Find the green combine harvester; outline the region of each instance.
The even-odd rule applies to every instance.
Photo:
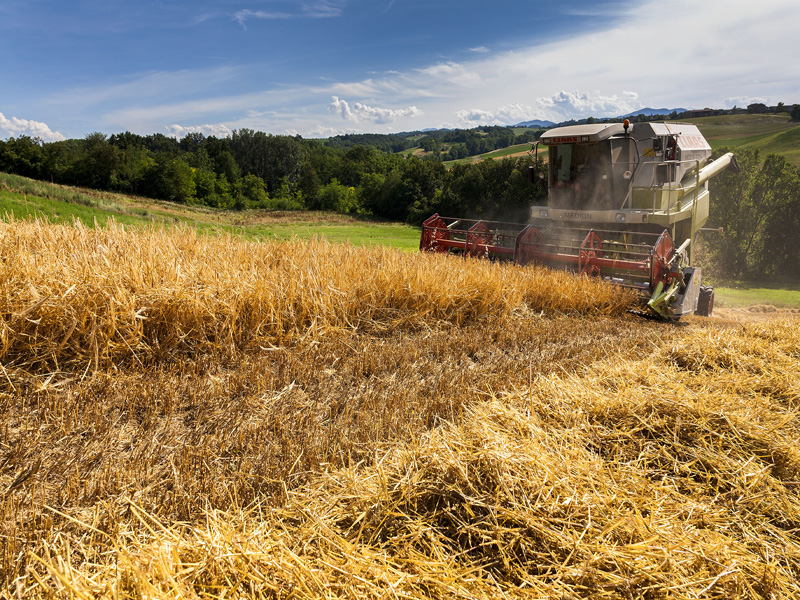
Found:
[[[640,291],[649,312],[672,321],[688,314],[711,315],[713,308],[713,289],[702,284],[701,268],[692,266],[693,243],[709,217],[708,180],[726,168],[739,170],[732,152],[708,163],[712,149],[695,125],[668,123],[628,123],[587,124],[556,128],[546,132],[531,152],[541,145],[548,148],[547,172],[531,167],[530,180],[548,179],[548,204],[531,206],[529,223],[523,224],[433,216],[423,223],[420,246],[421,251],[455,252],[474,257],[504,258],[522,264],[534,262],[598,277]]]

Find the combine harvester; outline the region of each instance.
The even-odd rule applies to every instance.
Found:
[[[511,260],[522,265],[534,262],[601,278],[640,291],[651,313],[672,321],[688,314],[710,315],[713,308],[713,288],[701,284],[701,268],[691,266],[694,240],[709,217],[708,180],[726,168],[739,169],[731,152],[706,165],[712,150],[695,125],[668,123],[628,123],[588,124],[556,128],[544,133],[532,152],[541,144],[548,148],[548,205],[531,207],[529,224],[430,216],[422,226],[420,251],[462,253],[466,256]],[[534,182],[545,177],[543,170],[530,166],[529,179]]]

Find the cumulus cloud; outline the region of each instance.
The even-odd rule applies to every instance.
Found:
[[[531,104],[514,103],[487,110],[474,108],[456,112],[456,117],[461,126],[472,127],[483,125],[510,125],[529,120],[536,119],[559,121],[590,116],[606,117],[622,115],[641,108],[637,92],[623,92],[619,95],[604,95],[598,92],[560,91],[551,96],[538,98]]]
[[[40,139],[47,142],[64,140],[66,138],[60,132],[52,131],[45,123],[37,121],[22,119],[16,117],[6,118],[3,113],[0,113],[0,137],[10,137],[27,136]]]
[[[637,93],[624,91],[619,95],[604,95],[598,92],[561,91],[549,97],[537,99],[536,106],[560,116],[568,118],[587,116],[615,116],[636,110],[642,107]]]
[[[337,97],[333,96],[328,107],[330,112],[337,114],[342,118],[354,123],[369,122],[379,124],[391,123],[402,117],[414,117],[420,115],[421,111],[414,106],[412,106],[402,109],[390,109],[370,106],[357,102],[351,107],[348,102]]]
[[[232,134],[232,130],[227,126],[223,124],[209,124],[197,126],[183,126],[174,124],[166,127],[167,135],[179,139],[190,133],[201,133],[206,136],[214,136],[219,138],[223,138]]]
[[[321,125],[318,125],[303,132],[296,130],[287,130],[286,135],[301,135],[308,138],[326,138],[347,133],[347,130],[341,128],[329,127]]]
[[[769,98],[763,97],[742,96],[732,97],[726,98],[723,102],[723,108],[733,108],[734,106],[742,108],[746,107],[751,104],[757,103],[761,103],[769,105],[772,104]]]

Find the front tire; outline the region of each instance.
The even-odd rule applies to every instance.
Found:
[[[714,289],[710,286],[701,286],[700,288],[697,307],[696,314],[701,316],[708,317],[712,316],[714,304]]]

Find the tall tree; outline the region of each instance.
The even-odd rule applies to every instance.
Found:
[[[84,151],[80,167],[80,184],[97,189],[111,189],[112,183],[117,175],[117,171],[120,161],[120,155],[118,149],[109,143],[105,134],[98,132],[87,134],[84,140]]]
[[[723,173],[710,182],[711,202],[709,225],[723,228],[723,235],[705,241],[706,252],[711,258],[710,266],[723,278],[743,278],[756,280],[793,278],[797,280],[800,255],[796,241],[796,232],[800,226],[800,176],[797,169],[782,156],[769,154],[762,163],[758,150],[738,149],[736,153],[741,173]],[[715,156],[725,152],[724,148],[716,151]]]

